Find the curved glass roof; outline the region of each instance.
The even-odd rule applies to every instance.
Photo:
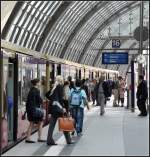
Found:
[[[141,1],[21,1],[17,1],[16,6],[17,9],[12,11],[12,15],[14,11],[15,12],[14,16],[8,25],[6,22],[4,33],[2,30],[2,39],[4,39],[11,42],[30,49],[53,56],[63,58],[72,61],[84,64],[116,70],[120,69],[123,66],[115,65],[111,65],[107,66],[101,64],[101,53],[107,50],[104,49],[111,49],[111,39],[119,36],[122,44],[120,48],[138,48],[139,44],[133,38],[133,33],[135,28],[139,26],[140,18],[140,5]],[[144,0],[144,25],[149,26],[149,2]],[[128,50],[130,54],[134,50],[129,50]],[[109,50],[110,52],[114,50]]]

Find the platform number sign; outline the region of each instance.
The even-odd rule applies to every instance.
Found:
[[[118,39],[112,39],[112,48],[120,48],[121,44],[121,41]]]

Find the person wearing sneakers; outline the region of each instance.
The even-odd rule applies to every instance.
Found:
[[[70,111],[72,116],[75,120],[75,127],[77,135],[80,136],[82,135],[83,122],[84,116],[84,106],[86,105],[88,110],[90,109],[89,106],[86,93],[82,88],[82,86],[81,88],[82,83],[80,79],[77,79],[75,84],[75,88],[71,90],[69,97],[69,101]],[[73,136],[75,132],[72,132],[72,134]]]

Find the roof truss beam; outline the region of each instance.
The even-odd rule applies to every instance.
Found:
[[[95,12],[96,14],[97,12],[98,11],[107,4],[109,3],[107,2],[100,2],[88,12],[77,25],[72,32],[68,38],[62,51],[60,55],[60,58],[63,58],[65,55],[67,49],[76,35],[77,35],[80,30],[89,19],[93,16],[94,16]]]
[[[120,9],[109,17],[108,19],[97,28],[91,36],[90,38],[85,45],[81,54],[80,55],[78,62],[79,63],[82,61],[83,57],[87,51],[90,46],[90,45],[96,38],[99,33],[108,25],[116,19],[116,17],[120,16],[126,13],[130,10],[134,8],[139,6],[140,5],[139,3],[136,5],[132,7],[131,7],[132,5],[137,3],[138,2],[133,2]],[[120,13],[121,12],[123,13]]]
[[[35,49],[36,51],[40,51],[42,47],[42,46],[47,38],[49,33],[57,21],[61,16],[59,15],[61,15],[65,12],[72,2],[70,1],[64,1],[61,5],[56,11],[54,15],[52,16],[47,25],[45,28],[45,29],[41,35],[41,36],[37,44],[37,47]]]

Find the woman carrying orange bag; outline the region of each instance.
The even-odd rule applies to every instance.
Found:
[[[52,104],[51,111],[51,118],[50,120],[48,133],[47,138],[47,145],[57,145],[54,140],[53,137],[53,132],[58,118],[62,117],[63,115],[66,111],[65,107],[64,109],[63,98],[63,80],[62,76],[57,76],[56,79],[55,83],[50,95],[48,96],[46,93],[46,97],[50,100]],[[65,131],[63,132],[66,140],[67,144],[71,144],[75,142],[72,142],[70,135],[68,131]],[[50,93],[49,91],[48,93]]]

